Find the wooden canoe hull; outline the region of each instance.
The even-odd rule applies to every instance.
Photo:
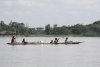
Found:
[[[54,43],[38,43],[30,42],[26,44],[22,43],[8,43],[6,44],[13,45],[32,45],[45,44],[56,44]],[[69,44],[78,44],[83,42],[73,42],[71,43],[66,43]],[[64,43],[56,43],[59,44],[66,44]]]

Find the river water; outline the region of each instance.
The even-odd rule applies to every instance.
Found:
[[[52,44],[54,45],[47,44],[43,45],[44,44],[38,45],[11,45],[5,44],[11,42],[11,37],[0,37],[0,67],[100,67],[100,37],[69,37],[68,41],[81,41],[83,42],[84,40],[84,43],[76,44],[71,44],[67,45],[63,44],[56,45]],[[31,42],[38,41],[42,40],[50,42],[50,41],[56,39],[53,37],[24,37],[25,39],[26,41]],[[23,37],[19,37],[15,40],[18,42],[21,42],[23,38]],[[65,38],[64,36],[64,38],[60,37],[60,41],[58,42],[64,42]]]

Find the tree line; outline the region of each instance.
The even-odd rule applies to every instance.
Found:
[[[75,34],[76,35],[91,36],[100,36],[100,21],[96,21],[91,24],[86,25],[78,24],[71,26],[65,26],[57,27],[57,24],[56,24],[52,27],[51,28],[50,24],[48,24],[44,27],[46,28],[41,27],[33,28],[29,28],[27,25],[26,27],[24,23],[12,22],[11,21],[8,25],[3,22],[5,21],[0,21],[0,35],[26,35],[24,36],[33,35],[39,34],[46,35],[70,35]]]

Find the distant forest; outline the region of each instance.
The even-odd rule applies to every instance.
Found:
[[[25,35],[26,36],[31,35],[35,35],[39,34],[44,35],[70,35],[75,34],[76,35],[91,36],[100,36],[100,21],[96,21],[91,24],[86,25],[78,24],[71,26],[67,26],[57,27],[57,24],[56,24],[52,27],[51,28],[50,24],[48,24],[44,27],[46,28],[41,27],[33,28],[29,28],[27,25],[26,27],[24,23],[12,22],[11,21],[8,25],[3,22],[5,21],[0,21],[0,35]]]

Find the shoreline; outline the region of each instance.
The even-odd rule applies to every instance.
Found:
[[[22,35],[16,35],[18,36],[14,35],[0,35],[0,37],[10,37],[14,36],[19,37],[100,37],[100,36],[88,36],[78,35],[72,34],[74,35],[43,35],[39,34],[41,35],[38,34],[36,35],[26,35],[28,36]]]

